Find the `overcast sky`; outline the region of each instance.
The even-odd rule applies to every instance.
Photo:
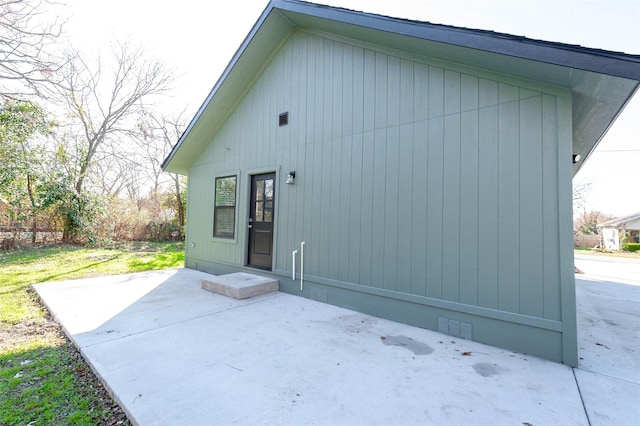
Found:
[[[63,0],[67,7],[65,12],[71,16],[65,27],[65,31],[76,48],[95,51],[107,48],[110,39],[130,40],[139,44],[177,70],[178,79],[172,101],[177,112],[186,106],[190,118],[204,100],[227,64],[267,4],[267,0],[204,1],[200,0]],[[457,26],[490,30],[552,41],[561,42],[640,55],[640,1],[574,1],[404,0],[320,0],[316,2],[367,12]],[[636,95],[573,181],[591,182],[587,207],[618,216],[640,211],[640,93]]]

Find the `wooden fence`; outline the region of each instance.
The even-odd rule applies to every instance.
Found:
[[[591,248],[600,247],[600,235],[590,235],[574,234],[574,247]]]

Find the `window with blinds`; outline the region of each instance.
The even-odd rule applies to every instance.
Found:
[[[215,199],[213,225],[213,237],[220,238],[226,238],[231,239],[235,238],[235,221],[237,176],[227,176],[223,177],[219,177],[215,179]]]

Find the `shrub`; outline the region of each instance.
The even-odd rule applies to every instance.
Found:
[[[623,245],[624,249],[624,250],[632,252],[639,251],[640,251],[640,243],[627,243]]]
[[[183,239],[181,227],[174,222],[159,222],[150,221],[146,226],[145,240],[158,242],[179,241]]]

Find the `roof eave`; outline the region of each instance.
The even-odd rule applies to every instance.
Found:
[[[583,76],[582,80],[588,80],[592,73],[608,77],[603,80],[607,85],[617,87],[616,98],[603,110],[598,101],[597,93],[587,92],[579,101],[587,105],[586,112],[598,110],[597,120],[586,114],[583,121],[574,119],[574,124],[585,132],[574,132],[574,154],[579,153],[584,159],[574,166],[575,175],[636,91],[640,80],[640,57],[626,54],[557,43],[540,41],[488,31],[459,28],[436,24],[422,23],[292,0],[271,0],[229,63],[187,128],[163,163],[163,170],[186,174],[201,151],[243,96],[252,80],[249,75],[257,76],[269,55],[281,45],[295,26],[330,32],[357,40],[367,41],[370,36],[396,47],[405,41],[415,46],[426,42],[425,55],[432,49],[439,54],[451,54],[450,62],[461,62],[468,51],[482,52],[482,64],[470,64],[481,67],[498,58],[514,66],[514,72],[527,72],[529,62],[538,64],[530,74],[522,77],[543,81],[576,90],[571,80],[576,75]],[[186,145],[192,145],[186,150],[185,141],[190,137],[197,140]],[[205,132],[201,120],[209,122]],[[234,86],[237,90],[232,92],[223,89]],[[265,46],[261,49],[253,48],[260,43]],[[236,74],[245,74],[243,79],[238,79]],[[574,101],[574,107],[582,107]],[[606,94],[611,98],[611,91]]]
[[[588,149],[585,150],[581,145],[579,140],[574,135],[574,154],[580,155],[580,160],[574,165],[573,176],[577,174],[582,167],[595,151],[598,145],[605,136],[613,124],[637,92],[640,87],[640,82],[636,80],[632,90],[628,94],[617,110],[614,115],[603,128],[599,136],[591,143],[589,143]]]
[[[425,40],[490,52],[520,58],[635,80],[640,80],[640,55],[633,55],[561,43],[530,39],[525,37],[483,30],[471,29],[391,17],[293,0],[272,1],[280,9],[286,12],[294,12],[317,18],[325,19]],[[628,57],[635,57],[635,62],[630,62]]]
[[[617,228],[630,222],[640,219],[640,211],[631,215],[607,221],[597,225],[598,227],[603,228]]]

